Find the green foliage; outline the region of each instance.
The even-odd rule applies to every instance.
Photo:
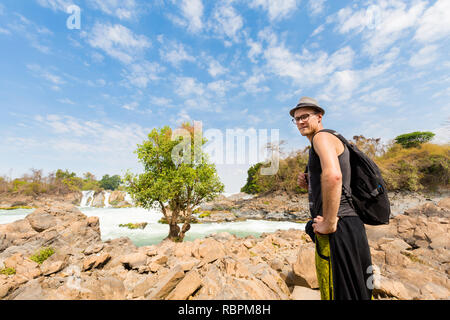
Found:
[[[25,209],[33,209],[33,207],[27,206],[14,206],[10,207],[0,207],[0,210],[10,210]]]
[[[450,147],[446,145],[437,145],[424,142],[435,136],[430,132],[417,132],[396,137],[404,144],[394,143],[384,148],[380,143],[380,139],[366,138],[362,136],[354,136],[351,142],[376,162],[380,169],[389,190],[405,190],[414,191],[427,190],[432,191],[440,187],[448,187],[450,183]],[[249,193],[260,193],[277,191],[281,190],[286,192],[301,193],[308,192],[297,187],[297,177],[300,172],[304,172],[308,159],[308,148],[280,160],[278,173],[271,176],[264,176],[260,174],[260,168],[266,164],[258,164],[252,167],[248,171],[247,183],[240,191]]]
[[[214,165],[209,163],[206,154],[202,152],[201,146],[207,141],[198,136],[196,131],[188,124],[183,124],[180,132],[185,134],[177,137],[170,127],[166,126],[162,128],[152,130],[145,141],[139,146],[135,152],[144,168],[144,173],[137,175],[128,172],[125,177],[128,191],[139,205],[148,209],[156,205],[160,207],[167,220],[168,212],[171,211],[170,228],[168,239],[184,238],[184,231],[179,229],[176,223],[181,213],[185,216],[190,218],[194,207],[205,201],[211,201],[224,190],[224,186],[220,181]],[[189,218],[183,227],[189,229]]]
[[[395,138],[395,142],[401,145],[405,148],[416,148],[420,146],[422,144],[430,141],[435,135],[434,133],[430,132],[422,132],[416,131],[418,132],[414,132],[400,135]]]
[[[102,181],[105,188],[103,188],[92,173],[88,172],[82,175],[84,178],[77,177],[76,173],[65,170],[59,169],[55,172],[49,173],[47,177],[42,177],[42,170],[31,169],[31,174],[25,174],[20,178],[15,179],[11,181],[0,176],[0,193],[14,193],[23,194],[27,196],[37,196],[41,194],[66,194],[72,192],[91,190],[93,190],[97,193],[107,189],[113,190],[118,189],[125,191],[125,186],[118,186],[121,182],[120,176],[116,175],[111,177],[107,174]]]
[[[144,222],[145,223],[131,223],[123,224],[119,224],[119,227],[125,227],[129,229],[144,229],[146,227],[148,223]]]
[[[103,176],[99,183],[100,187],[106,190],[115,190],[118,188],[122,181],[121,177],[118,175],[110,176],[107,174]]]
[[[256,194],[260,192],[261,192],[261,188],[257,183],[256,179],[258,172],[263,164],[261,163],[257,163],[249,168],[247,172],[248,175],[246,184],[245,186],[241,188],[241,192],[244,192],[250,194]]]
[[[57,180],[71,179],[72,178],[76,177],[76,173],[72,172],[71,174],[67,169],[64,171],[62,169],[58,169],[56,172],[55,176]]]
[[[13,268],[8,268],[10,267],[6,268],[0,270],[0,274],[10,276],[10,275],[14,275],[16,274],[16,270]]]
[[[209,217],[211,215],[211,211],[204,211],[197,217],[202,218]]]
[[[426,143],[417,148],[404,148],[397,144],[393,146],[382,156],[375,159],[381,171],[389,190],[407,190],[411,191],[428,190],[435,190],[440,186],[448,187],[450,184],[450,146],[445,146]]]
[[[295,152],[283,159],[280,158],[278,171],[273,175],[261,175],[261,168],[269,165],[264,163],[259,163],[250,168],[248,171],[247,183],[240,191],[252,194],[259,193],[271,192],[279,190],[282,190],[289,193],[304,193],[308,191],[301,189],[297,186],[297,178],[299,173],[305,170],[308,159],[308,152],[309,148],[305,148],[304,150]]]
[[[101,191],[100,183],[98,181],[92,180],[84,180],[82,184],[81,190],[84,191],[93,190],[97,193]]]
[[[54,249],[50,247],[45,247],[47,248],[42,248],[39,252],[30,257],[31,260],[37,262],[35,263],[41,264],[52,255],[55,253]]]

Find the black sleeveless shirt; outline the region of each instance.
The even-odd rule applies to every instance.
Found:
[[[321,180],[321,176],[322,170],[319,155],[314,151],[313,140],[312,138],[311,147],[309,151],[308,170],[308,193],[310,210],[312,218],[314,218],[318,215],[322,216],[322,203]],[[348,148],[344,144],[344,152],[338,156],[340,167],[342,174],[342,186],[351,193],[350,184],[351,175],[350,156]],[[357,214],[352,207],[343,191],[342,191],[338,213],[338,217],[351,216],[357,216]]]

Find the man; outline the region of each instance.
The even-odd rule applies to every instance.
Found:
[[[289,112],[302,136],[306,136],[311,144],[308,165],[308,174],[301,173],[298,178],[298,185],[308,191],[312,222],[307,225],[312,232],[307,231],[316,243],[316,270],[322,299],[330,300],[371,299],[372,295],[371,287],[368,280],[371,275],[371,256],[364,225],[352,206],[351,200],[342,192],[344,188],[350,191],[351,168],[348,148],[335,136],[328,132],[320,132],[323,128],[322,120],[325,113],[316,100],[308,97],[302,97],[299,103]]]

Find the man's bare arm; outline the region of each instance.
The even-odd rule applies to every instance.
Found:
[[[321,178],[322,198],[323,205],[322,209],[323,219],[323,225],[320,229],[326,233],[330,233],[336,231],[337,215],[339,208],[342,189],[342,175],[335,143],[334,137],[327,133],[323,132],[324,133],[318,133],[314,138],[314,148],[320,159],[322,170]]]

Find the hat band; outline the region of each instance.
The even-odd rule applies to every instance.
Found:
[[[297,104],[296,108],[301,107],[309,106],[312,107],[320,108],[318,105],[310,103],[300,103],[298,104]]]

